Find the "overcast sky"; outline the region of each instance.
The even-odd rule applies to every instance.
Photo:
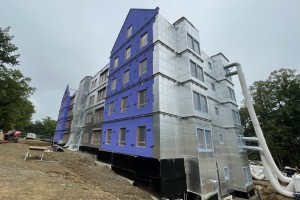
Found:
[[[205,1],[199,0],[118,0],[103,1],[99,0],[88,0],[84,1],[74,0],[0,0],[0,28],[11,26],[10,34],[14,35],[13,43],[19,48],[20,58],[20,69],[24,75],[32,78],[31,85],[37,89],[31,99],[37,112],[33,115],[33,120],[40,120],[48,116],[57,119],[60,104],[63,93],[67,84],[73,89],[77,89],[80,81],[84,76],[94,75],[109,62],[110,52],[130,8],[160,8],[160,14],[171,23],[184,16],[199,30],[201,49],[210,56],[221,52],[232,62],[241,62],[249,86],[255,81],[267,79],[271,72],[277,69],[283,68],[297,69],[299,74],[300,68],[300,0],[271,0],[267,1],[257,0],[209,0]],[[236,94],[239,103],[243,98],[237,78],[234,78]]]

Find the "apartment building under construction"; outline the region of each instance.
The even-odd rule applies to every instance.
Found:
[[[246,196],[253,193],[253,187],[247,154],[242,147],[242,131],[232,80],[226,76],[227,71],[222,68],[230,62],[222,53],[211,56],[206,55],[200,47],[199,31],[184,17],[171,24],[159,14],[159,8],[154,9],[131,9],[125,20],[110,54],[109,64],[100,70],[95,76],[85,76],[80,83],[76,94],[71,96],[68,87],[64,93],[54,139],[55,142],[62,141],[68,145],[70,149],[89,151],[97,154],[97,158],[103,162],[109,163],[116,172],[149,186],[152,191],[164,197],[181,197],[192,199],[199,197],[205,199],[234,193],[241,196]]]

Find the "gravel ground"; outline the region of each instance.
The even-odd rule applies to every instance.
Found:
[[[37,141],[29,141],[19,140],[19,143],[12,143],[0,144],[0,200],[28,199],[32,200],[39,199],[100,199],[111,200],[119,199],[121,200],[148,199],[153,199],[150,193],[137,187],[131,185],[129,181],[114,173],[107,165],[97,162],[95,156],[87,153],[77,152],[73,152],[66,150],[63,152],[53,152],[45,153],[43,161],[39,161],[38,155],[33,155],[24,162],[24,157],[28,149],[28,145],[42,146],[46,146],[50,144]]]

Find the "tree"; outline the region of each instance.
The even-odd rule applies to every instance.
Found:
[[[286,69],[274,70],[267,80],[254,82],[254,83],[250,88],[251,95],[253,99],[254,107],[257,115],[267,143],[273,157],[277,163],[281,168],[287,165],[299,165],[300,155],[299,156],[300,148],[300,75],[296,74],[296,70]],[[245,130],[245,136],[254,136],[254,130],[246,108],[243,106],[240,110],[242,123]],[[250,153],[249,157],[251,157]]]
[[[56,125],[56,120],[53,119],[49,117],[45,117],[47,118],[42,119],[43,129],[43,134],[45,135],[49,135],[53,136],[55,131]]]
[[[13,44],[11,42],[13,38],[14,37],[9,35],[9,31],[10,27],[4,28],[3,30],[0,26],[0,66],[4,66],[2,65],[7,64],[13,66],[20,64],[18,63],[20,62],[16,59],[21,55],[17,54],[13,55],[11,54],[18,50],[18,48]]]
[[[11,68],[19,64],[19,61],[16,59],[21,55],[13,53],[18,49],[15,45],[11,43],[13,36],[9,36],[9,31],[10,27],[4,29],[0,28],[0,129],[8,130],[14,128],[21,129],[29,124],[31,117],[34,112],[34,107],[28,98],[36,89],[32,87],[29,84],[31,80],[29,77],[24,77],[20,70]]]
[[[53,136],[55,131],[56,125],[56,121],[53,119],[49,117],[45,117],[47,118],[44,118],[40,121],[38,120],[34,122],[31,122],[29,126],[28,126],[26,130],[27,132],[31,132],[35,133],[39,135],[49,136]]]

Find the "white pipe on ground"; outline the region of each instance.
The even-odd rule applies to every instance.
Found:
[[[286,191],[289,191],[294,193],[295,191],[295,183],[293,179],[285,188]]]
[[[227,69],[236,66],[237,72],[241,86],[245,99],[245,103],[249,113],[255,132],[257,137],[259,141],[260,146],[262,149],[266,159],[267,160],[270,167],[277,177],[282,181],[288,183],[292,181],[292,178],[287,177],[283,176],[283,175],[277,167],[268,148],[262,131],[258,120],[253,106],[245,79],[244,75],[242,71],[241,66],[239,63],[233,63],[224,67],[224,69]]]
[[[251,174],[254,179],[261,180],[267,175],[273,187],[280,193],[289,197],[294,197],[289,195],[293,195],[295,190],[295,181],[294,183],[295,176],[293,179],[286,187],[282,187],[280,183],[279,184],[278,179],[277,177],[270,168],[263,153],[259,147],[256,147],[250,150],[256,150],[260,151],[261,161],[262,159],[263,166],[259,166],[251,165],[250,164]]]
[[[264,166],[265,171],[270,181],[272,186],[273,186],[276,191],[283,195],[288,197],[292,197],[293,199],[294,195],[293,196],[294,187],[294,183],[292,180],[286,188],[282,187],[278,182],[277,178],[273,175],[271,170],[268,165],[267,161],[264,155],[262,153],[261,155],[261,159]],[[293,191],[291,191],[289,190],[293,190]]]
[[[251,165],[250,163],[249,167],[250,165],[250,169],[252,177],[257,180],[263,180],[266,176],[264,171],[264,167],[263,166]]]
[[[259,175],[258,175],[253,172],[251,172],[252,177],[257,180],[263,180],[265,177],[264,173],[263,173]]]

